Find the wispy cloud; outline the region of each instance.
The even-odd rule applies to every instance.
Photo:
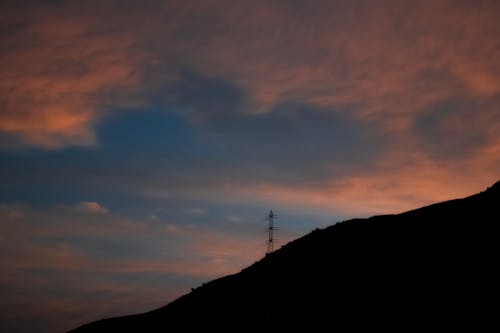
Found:
[[[311,4],[302,4],[265,1],[248,4],[221,3],[175,4],[152,4],[132,11],[126,6],[113,3],[97,5],[105,12],[113,9],[113,17],[95,15],[88,7],[71,4],[56,8],[48,4],[35,6],[26,12],[16,5],[4,5],[3,25],[10,27],[10,33],[1,35],[3,44],[10,46],[3,54],[2,70],[6,77],[0,89],[4,107],[0,112],[0,129],[9,145],[32,145],[50,148],[96,144],[94,126],[115,106],[166,103],[189,115],[193,124],[220,132],[232,128],[253,129],[245,124],[253,117],[230,115],[263,113],[294,116],[294,105],[301,104],[323,109],[335,115],[345,115],[375,129],[394,144],[387,144],[377,158],[382,160],[397,152],[403,157],[432,155],[436,159],[442,159],[467,145],[478,151],[497,142],[498,102],[500,69],[497,63],[499,32],[496,3],[484,1],[457,4],[446,1],[411,3],[385,0],[379,7],[367,2],[352,4],[321,1]],[[300,138],[305,145],[324,145],[329,138]],[[245,134],[234,130],[233,140]],[[450,105],[451,112],[444,110],[442,105]],[[439,145],[438,154],[434,154],[436,141]],[[255,125],[254,131],[267,130]],[[451,143],[441,145],[442,139]],[[127,22],[134,22],[133,30]],[[303,124],[304,129],[313,124]]]
[[[84,212],[91,213],[104,214],[108,213],[108,210],[104,207],[98,203],[96,202],[95,202],[84,201],[79,203],[76,207],[77,210]]]
[[[145,310],[154,307],[136,299],[151,298],[160,306],[164,303],[153,290],[164,291],[168,299],[209,278],[234,272],[261,256],[265,244],[247,217],[270,206],[298,214],[302,212],[324,216],[332,224],[336,218],[396,212],[477,192],[497,180],[500,167],[500,4],[495,1],[290,1],[277,0],[238,2],[227,0],[185,1],[88,1],[52,2],[4,0],[0,5],[0,180],[0,215],[0,285],[10,294],[0,313],[14,303],[42,319],[61,311],[69,317],[92,311],[81,299],[115,300],[95,311],[96,317],[122,313],[109,310],[116,305],[135,313],[134,303]],[[42,298],[46,289],[54,297],[39,306],[33,305],[30,297]],[[302,231],[315,227],[308,217],[300,221]],[[287,227],[281,230],[286,241],[298,233]],[[154,280],[174,286],[149,288],[148,283]],[[124,281],[132,276],[145,281]]]
[[[32,316],[33,320],[48,325],[78,324],[70,317],[79,318],[80,323],[99,317],[122,314],[127,309],[132,312],[143,311],[162,305],[203,282],[219,276],[234,273],[261,257],[264,250],[264,238],[255,233],[236,232],[234,228],[222,233],[211,226],[199,226],[187,223],[168,224],[161,220],[150,222],[134,221],[109,214],[87,214],[83,217],[80,212],[62,205],[44,209],[22,205],[1,205],[0,218],[3,222],[0,228],[0,265],[2,269],[0,284],[4,296],[0,302],[0,308],[27,306],[20,316]],[[76,305],[80,303],[87,303],[89,299],[99,301],[103,306],[94,308]],[[33,306],[33,298],[41,297],[44,291],[58,296],[44,298]],[[19,318],[5,314],[1,316],[3,322],[16,322]],[[14,219],[8,218],[13,211],[23,213]],[[144,280],[156,281],[154,286],[144,285]],[[61,309],[61,304],[75,306],[70,309]],[[66,315],[71,316],[63,320],[57,318]]]
[[[2,26],[7,27],[7,31],[0,36],[1,43],[5,46],[2,52],[0,64],[3,76],[0,92],[2,107],[0,114],[0,132],[12,137],[11,141],[20,145],[36,146],[51,149],[61,148],[68,145],[93,145],[96,140],[93,129],[96,120],[104,116],[106,104],[121,104],[117,99],[117,91],[131,89],[139,83],[136,70],[139,54],[132,49],[130,37],[119,33],[97,33],[102,27],[102,23],[70,5],[56,8],[47,4],[33,4],[31,8],[6,3],[2,6]],[[119,94],[121,99],[127,95]]]

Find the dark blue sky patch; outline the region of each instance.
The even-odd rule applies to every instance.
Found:
[[[220,78],[208,77],[189,69],[185,69],[181,71],[180,79],[174,84],[167,88],[167,94],[170,98],[169,101],[174,105],[187,112],[195,119],[203,119],[215,117],[218,115],[225,115],[228,113],[239,113],[247,101],[248,97],[244,90],[231,82]]]
[[[194,149],[196,132],[195,134],[186,116],[176,112],[167,110],[163,107],[158,107],[141,110],[115,110],[111,116],[98,126],[97,131],[100,144],[99,150],[108,153],[114,153],[120,151],[132,155],[152,154],[179,153],[183,151]]]
[[[85,186],[78,186],[82,179],[81,171],[88,162],[85,158],[86,150],[75,148],[65,150],[57,151],[26,150],[14,152],[4,152],[0,153],[0,160],[2,160],[2,166],[0,169],[0,179],[2,183],[2,187],[0,187],[0,201],[5,202],[23,202],[44,204],[58,202],[64,198],[64,202],[76,200],[85,192]]]

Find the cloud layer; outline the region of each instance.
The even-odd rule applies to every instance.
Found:
[[[154,90],[169,99],[185,101],[186,94],[167,87],[177,81],[184,67],[231,81],[248,95],[249,103],[232,112],[269,112],[277,105],[289,102],[309,103],[335,109],[348,108],[355,116],[380,121],[380,125],[395,130],[407,130],[417,116],[438,104],[464,96],[479,113],[492,110],[479,110],[482,103],[499,94],[498,34],[497,5],[494,1],[460,2],[436,1],[415,3],[396,1],[382,1],[377,5],[367,2],[355,3],[316,1],[312,4],[297,4],[279,1],[240,3],[203,2],[189,4],[150,2],[144,6],[137,6],[130,2],[110,3],[85,5],[74,2],[61,6],[36,4],[29,7],[5,3],[2,18],[3,33],[2,71],[5,76],[0,92],[3,102],[1,131],[16,136],[25,143],[51,148],[74,144],[90,144],[94,142],[92,127],[109,106],[148,103]],[[130,101],[131,92],[136,98]]]
[[[498,180],[500,167],[500,7],[499,1],[462,1],[288,1],[276,0],[236,1],[224,0],[184,1],[13,1],[0,2],[0,243],[0,314],[0,331],[63,330],[95,318],[147,310],[163,304],[207,279],[234,272],[259,258],[265,248],[265,212],[274,208],[282,215],[282,242],[313,229],[349,217],[396,212],[477,192]]]
[[[92,203],[91,209],[79,210],[63,205],[46,208],[37,208],[24,205],[0,205],[0,264],[2,271],[0,282],[2,293],[0,324],[3,329],[32,331],[38,325],[38,329],[63,331],[100,317],[121,315],[127,312],[145,311],[161,306],[209,279],[236,272],[261,257],[264,247],[264,233],[244,231],[249,230],[243,220],[232,218],[225,221],[227,233],[213,226],[204,226],[169,220],[159,215],[152,219],[134,220],[109,214],[96,214],[96,203]],[[292,237],[285,229],[281,234],[284,242]]]

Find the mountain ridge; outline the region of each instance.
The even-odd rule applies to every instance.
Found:
[[[373,326],[387,327],[401,321],[408,327],[434,325],[445,327],[471,325],[485,323],[491,309],[481,299],[494,300],[491,291],[496,286],[494,264],[498,257],[496,224],[500,221],[500,180],[484,191],[464,198],[444,201],[398,214],[374,216],[366,219],[353,219],[316,230],[287,244],[241,271],[209,282],[161,308],[142,314],[106,319],[81,326],[70,332],[126,331],[169,332],[203,330],[225,332],[270,332],[327,327],[338,328],[348,325],[352,328],[369,323]]]

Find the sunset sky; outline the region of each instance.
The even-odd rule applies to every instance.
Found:
[[[224,0],[176,1],[88,0],[48,1],[4,0],[0,2],[0,308],[0,332],[62,332],[92,320],[150,310],[163,305],[208,280],[236,272],[263,257],[266,249],[266,215],[271,208],[279,214],[278,246],[308,232],[349,218],[397,212],[478,192],[500,179],[500,1],[376,1]]]

